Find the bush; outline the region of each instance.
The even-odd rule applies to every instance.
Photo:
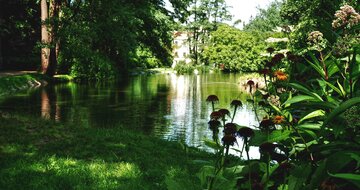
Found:
[[[260,34],[256,34],[245,32],[230,26],[224,24],[219,26],[217,30],[211,34],[211,45],[205,48],[203,55],[203,59],[211,65],[215,65],[223,70],[232,71],[241,71],[245,72],[252,71],[257,71],[259,66],[261,63],[263,58],[260,55],[265,46],[264,37]]]
[[[179,61],[181,62],[177,63],[174,69],[178,74],[190,74],[194,72],[195,68],[191,63],[188,63],[188,64],[183,61]]]
[[[75,59],[71,68],[71,75],[75,78],[91,80],[98,80],[111,79],[115,78],[116,74],[116,69],[113,62],[104,56],[103,56],[99,54],[97,54],[85,59]]]

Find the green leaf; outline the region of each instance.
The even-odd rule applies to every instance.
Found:
[[[339,69],[335,62],[335,60],[328,60],[330,61],[326,61],[327,68],[328,74],[329,78],[330,77],[339,71]]]
[[[303,131],[305,133],[309,135],[314,139],[318,139],[318,137],[313,131],[309,130],[300,130]]]
[[[350,99],[342,103],[341,105],[336,108],[329,114],[324,122],[324,125],[326,125],[333,119],[337,116],[344,112],[345,111],[349,108],[355,105],[360,103],[360,97],[356,97],[351,99]]]
[[[332,154],[326,159],[326,167],[328,172],[332,173],[336,173],[342,171],[343,168],[350,163],[353,159],[348,153],[350,152],[348,151],[337,151]],[[330,149],[329,151],[331,151]]]
[[[227,168],[226,167],[225,172],[229,173],[233,175],[234,174],[240,174],[243,170],[245,167],[246,166],[238,165],[233,167]]]
[[[325,74],[324,71],[320,65],[320,63],[314,55],[310,53],[310,55],[312,59],[313,62],[309,61],[311,60],[306,59],[306,60],[312,68],[313,67],[319,74],[320,76],[321,74],[321,77],[325,78]]]
[[[337,83],[339,87],[339,90],[342,92],[340,93],[344,95],[342,96],[346,96],[346,92],[343,87],[339,82],[337,79]]]
[[[276,106],[273,104],[269,103],[269,104],[274,110],[280,114],[282,114],[281,110]]]
[[[284,130],[286,131],[278,130],[274,130],[276,131],[271,132],[269,136],[268,142],[278,142],[282,140],[286,139],[290,136],[291,132],[290,130]]]
[[[278,165],[275,165],[271,167],[270,166],[269,172],[269,176],[271,176],[278,167],[280,165],[276,164]],[[261,180],[261,183],[264,184],[265,184],[267,178],[266,174],[264,174]]]
[[[338,88],[330,83],[326,81],[324,81],[330,88],[337,92],[340,96],[345,97],[345,93],[344,95],[343,91],[340,90],[340,88]]]
[[[197,175],[200,180],[202,186],[206,185],[208,180],[208,177],[214,177],[215,169],[213,166],[203,166],[199,172],[198,171]]]
[[[326,165],[324,161],[322,160],[318,165],[314,173],[311,178],[310,183],[309,189],[317,189],[317,188],[321,182],[325,180],[328,176],[326,169]]]
[[[320,130],[321,129],[322,123],[303,123],[305,124],[301,124],[295,127],[303,129]]]
[[[253,138],[251,138],[250,143],[250,145],[254,146],[258,146],[265,142],[278,142],[286,139],[290,137],[291,131],[289,130],[275,130],[268,135],[264,133],[259,131],[255,131],[255,134]]]
[[[304,102],[302,105],[304,106],[316,108],[329,109],[334,109],[338,106],[337,102],[329,102],[323,101],[325,102]]]
[[[287,84],[287,85],[295,89],[308,95],[318,99],[321,101],[323,101],[321,97],[317,94],[311,91],[307,88],[304,86],[297,83],[291,83]]]
[[[344,179],[353,180],[360,182],[360,174],[353,174],[345,173],[331,174],[329,172],[329,175],[331,175],[331,176]]]
[[[300,124],[301,123],[306,120],[316,117],[323,116],[325,115],[325,111],[323,110],[316,110],[308,114],[301,119],[300,119],[298,123]]]
[[[289,178],[289,190],[300,190],[304,189],[304,184],[308,178],[308,174],[309,176],[311,173],[311,164],[303,164],[295,167],[291,172]]]
[[[222,147],[215,142],[207,139],[205,139],[204,142],[205,145],[216,150],[216,149],[220,149]]]
[[[299,95],[294,97],[290,99],[289,99],[284,103],[282,104],[284,105],[296,103],[306,101],[318,101],[318,99],[313,97],[314,96],[303,95]]]
[[[174,180],[168,177],[165,178],[165,183],[167,187],[168,190],[180,190],[184,189],[184,187]]]
[[[333,174],[329,173],[330,176],[343,179],[347,180],[351,182],[359,188],[360,188],[360,175],[358,174],[342,173]]]

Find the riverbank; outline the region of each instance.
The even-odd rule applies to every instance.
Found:
[[[71,76],[65,75],[57,75],[52,78],[46,76],[46,75],[35,73],[30,73],[24,74],[20,73],[18,74],[9,74],[1,76],[0,77],[0,96],[11,94],[18,91],[25,90],[38,87],[47,85],[49,83],[65,83],[70,81],[73,80]]]
[[[188,148],[176,142],[169,142],[145,135],[140,132],[128,130],[121,127],[109,129],[99,128],[89,128],[85,126],[74,126],[70,124],[62,124],[47,120],[31,118],[0,112],[0,187],[7,189],[128,189],[167,189],[166,185],[172,178],[187,184],[190,189],[200,189],[198,179],[194,174],[199,171],[200,165],[194,164],[193,159],[211,160],[211,155],[192,148]]]

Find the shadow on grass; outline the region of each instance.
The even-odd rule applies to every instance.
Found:
[[[97,129],[80,126],[64,125],[48,121],[17,116],[8,116],[4,117],[0,115],[0,187],[7,189],[166,189],[165,177],[170,175],[174,178],[180,178],[191,189],[199,189],[197,178],[193,174],[199,171],[199,165],[195,165],[191,160],[198,159],[211,159],[209,154],[192,149],[185,148],[178,143],[165,141],[152,137],[146,136],[139,132],[121,128],[107,129]]]

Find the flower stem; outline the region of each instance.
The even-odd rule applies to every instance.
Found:
[[[233,123],[236,113],[237,109],[238,106],[236,104],[234,107],[233,117],[232,115],[231,123]]]

